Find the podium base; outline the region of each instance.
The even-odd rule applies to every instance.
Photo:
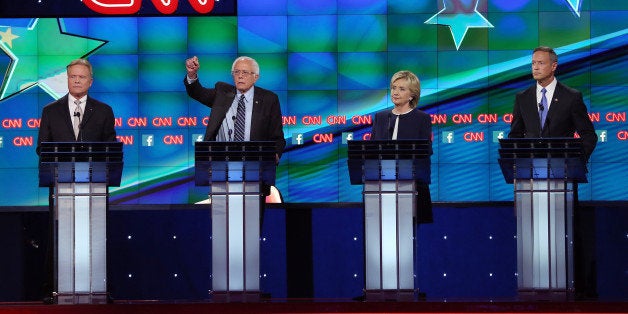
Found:
[[[247,303],[255,303],[260,302],[261,298],[261,291],[210,291],[211,302],[224,303],[234,302]]]
[[[383,290],[365,290],[365,301],[393,301],[410,302],[416,300],[415,294],[415,290],[411,289],[402,289],[398,290],[390,289]]]
[[[55,304],[62,304],[66,305],[77,304],[108,304],[108,294],[106,293],[54,293]]]
[[[518,292],[518,299],[521,301],[533,302],[540,301],[555,301],[559,302],[574,301],[575,299],[575,295],[574,291],[562,290],[531,289],[519,289]]]

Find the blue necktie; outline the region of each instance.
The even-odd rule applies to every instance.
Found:
[[[243,94],[242,94],[238,102],[236,117],[234,124],[234,141],[244,141],[245,127],[245,98]]]
[[[543,129],[545,122],[548,109],[547,99],[546,98],[546,94],[547,90],[544,88],[541,90],[542,94],[541,101],[539,105],[539,114],[541,125],[541,129]]]

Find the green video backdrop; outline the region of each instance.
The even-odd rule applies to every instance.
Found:
[[[402,69],[411,70],[421,78],[422,92],[419,106],[433,117],[434,129],[431,193],[434,201],[452,202],[512,200],[512,186],[505,183],[497,162],[497,139],[507,134],[515,93],[533,84],[530,72],[531,50],[539,45],[553,46],[559,54],[558,80],[582,91],[600,140],[589,165],[589,183],[580,186],[580,200],[626,200],[628,186],[615,184],[625,179],[628,130],[626,124],[628,3],[609,0],[594,1],[568,0],[535,1],[531,0],[381,1],[368,0],[274,1],[239,0],[235,16],[161,16],[67,17],[32,19],[0,19],[1,48],[0,68],[6,69],[0,96],[0,206],[48,204],[48,189],[39,188],[35,147],[38,119],[44,105],[66,94],[64,73],[66,64],[75,57],[87,56],[94,66],[95,80],[90,95],[113,106],[120,141],[124,142],[125,163],[122,186],[112,189],[111,202],[125,204],[192,203],[206,199],[207,187],[194,187],[193,144],[204,131],[204,122],[210,110],[186,96],[182,81],[185,74],[184,59],[197,54],[201,61],[200,80],[209,87],[216,81],[232,81],[228,71],[235,56],[246,55],[256,58],[262,67],[258,85],[276,92],[280,96],[287,147],[277,172],[277,186],[286,202],[361,202],[361,186],[350,186],[346,161],[346,138],[367,138],[373,113],[391,108],[388,87],[391,74]]]

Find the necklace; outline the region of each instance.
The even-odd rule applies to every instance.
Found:
[[[404,112],[400,113],[397,112],[399,111],[395,108],[393,108],[392,113],[396,115],[403,115],[408,113],[412,111],[413,109],[411,108]]]

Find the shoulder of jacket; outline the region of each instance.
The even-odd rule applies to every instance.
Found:
[[[556,89],[557,91],[561,89],[562,89],[568,92],[573,94],[577,94],[581,93],[580,91],[574,88],[568,86],[564,84],[559,81],[558,83],[557,81]]]
[[[219,81],[215,83],[215,88],[220,90],[223,91],[233,91],[235,90],[235,86],[225,82]]]

